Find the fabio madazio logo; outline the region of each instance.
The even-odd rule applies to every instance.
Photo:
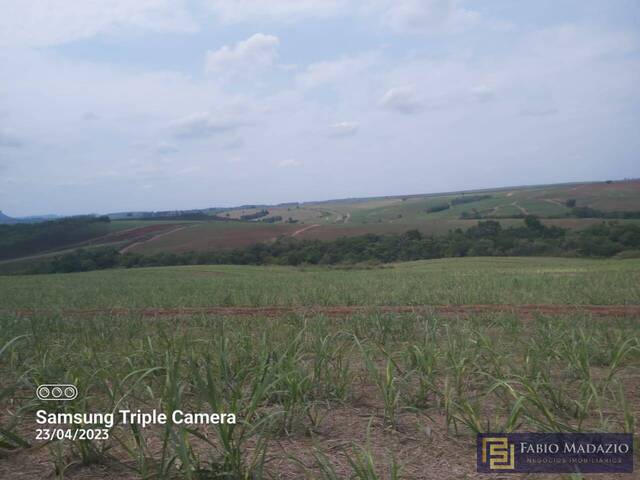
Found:
[[[529,472],[546,473],[633,473],[633,434],[603,433],[486,433],[477,435],[477,470],[481,473],[524,473]]]
[[[36,395],[39,400],[48,401],[67,401],[74,400],[78,395],[78,391],[75,385],[69,384],[44,384],[39,386],[36,391]]]

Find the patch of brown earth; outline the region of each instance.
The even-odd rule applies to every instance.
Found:
[[[157,224],[141,227],[137,227],[112,233],[96,239],[91,240],[91,243],[106,243],[124,241],[133,241],[151,235],[153,235],[174,229],[179,226],[183,226],[183,224],[176,224],[173,223],[169,224]]]

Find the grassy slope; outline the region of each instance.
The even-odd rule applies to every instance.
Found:
[[[640,304],[640,260],[598,260],[531,258],[464,258],[404,263],[388,268],[369,270],[332,270],[316,268],[225,266],[171,267],[34,276],[0,277],[0,308],[178,307],[184,306],[346,305],[381,305],[504,303],[517,304],[540,303],[579,304]]]
[[[423,222],[435,219],[457,219],[463,211],[470,211],[474,208],[482,212],[489,212],[493,209],[504,210],[499,215],[524,213],[517,207],[522,207],[529,213],[541,216],[566,214],[570,210],[563,205],[567,199],[575,199],[578,206],[587,206],[604,210],[640,210],[640,181],[626,182],[569,185],[555,185],[540,187],[526,187],[504,190],[478,192],[484,195],[492,195],[492,198],[466,204],[457,205],[441,212],[427,213],[426,208],[447,203],[462,194],[427,196],[416,196],[401,198],[376,199],[352,204],[340,203],[340,208],[352,212],[351,221],[355,223],[369,223],[396,220],[400,214],[405,221]],[[330,209],[333,203],[329,202],[326,207]]]

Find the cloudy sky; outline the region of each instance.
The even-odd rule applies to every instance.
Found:
[[[10,215],[176,209],[442,191],[485,187],[640,176],[640,3],[636,0],[473,0],[0,0],[0,209]]]

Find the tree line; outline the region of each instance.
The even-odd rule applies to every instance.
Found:
[[[49,250],[54,250],[66,245],[83,242],[104,234],[108,231],[107,225],[110,221],[109,216],[77,216],[36,223],[26,223],[7,225],[0,225],[0,260],[9,259]]]
[[[426,213],[434,213],[450,209],[453,206],[469,203],[473,203],[479,201],[493,198],[492,195],[468,195],[457,197],[446,203],[438,204],[426,208]]]
[[[216,264],[259,265],[271,264],[278,265],[322,265],[355,264],[367,262],[378,262],[382,263],[451,257],[478,256],[553,256],[608,257],[619,255],[640,256],[640,225],[604,222],[581,231],[574,231],[552,226],[545,226],[535,216],[527,216],[523,226],[503,228],[499,222],[491,220],[483,221],[465,231],[457,229],[440,236],[426,235],[414,229],[401,234],[378,235],[370,234],[352,237],[343,237],[332,241],[300,240],[289,237],[283,237],[272,243],[261,243],[239,249],[198,252],[174,253],[160,253],[149,255],[130,253],[120,254],[116,248],[83,249],[45,261],[31,268],[30,273],[74,272],[121,267],[126,268],[161,266]]]

